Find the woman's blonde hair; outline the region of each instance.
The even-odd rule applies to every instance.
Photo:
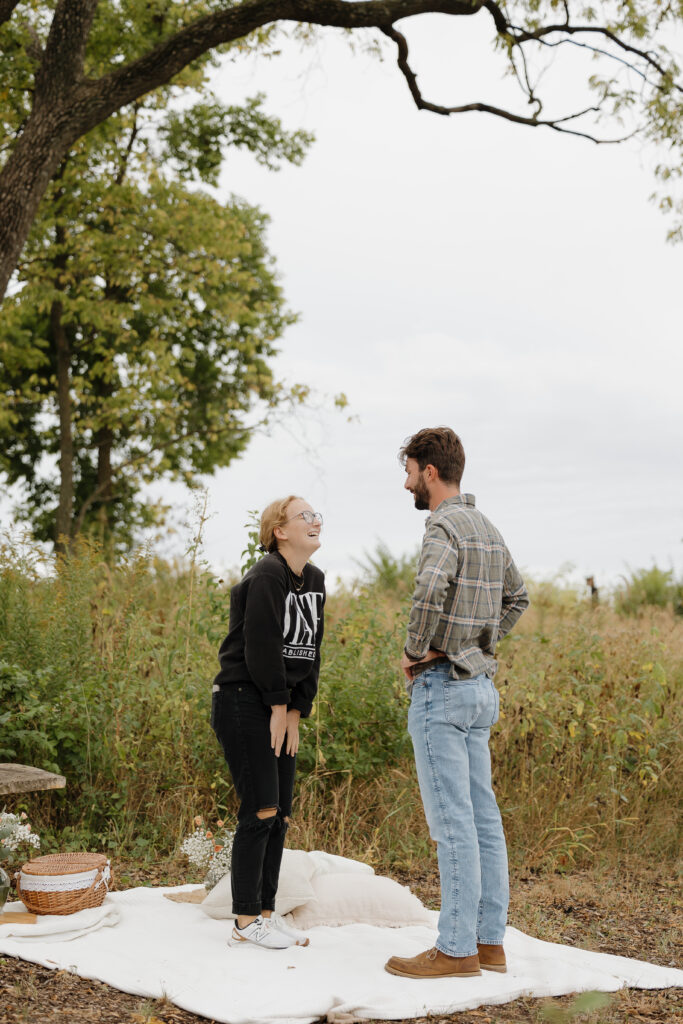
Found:
[[[277,551],[277,540],[274,534],[275,528],[284,526],[287,520],[287,510],[293,500],[302,500],[294,494],[287,497],[271,502],[262,513],[260,521],[259,539],[261,546],[270,553]]]

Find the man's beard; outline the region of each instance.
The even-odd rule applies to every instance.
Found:
[[[430,506],[430,496],[421,474],[420,475],[413,490],[414,503],[417,510],[429,510]]]

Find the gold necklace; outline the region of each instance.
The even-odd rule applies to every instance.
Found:
[[[286,558],[278,552],[288,571],[293,587],[296,592],[301,592],[305,582],[303,571],[300,577],[296,575],[290,566]]]
[[[296,592],[300,592],[302,590],[305,580],[302,572],[299,583],[297,581],[297,577],[291,568],[286,562],[292,584]]]

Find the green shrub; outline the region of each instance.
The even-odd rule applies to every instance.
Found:
[[[319,694],[312,718],[302,723],[303,742],[299,762],[303,771],[323,770],[329,773],[349,773],[358,779],[380,774],[386,766],[396,764],[408,753],[410,742],[406,731],[407,699],[398,664],[403,643],[402,622],[395,621],[388,627],[373,591],[363,589],[351,598],[351,609],[326,633]]]
[[[16,666],[0,662],[0,761],[34,764],[40,764],[48,770],[58,771],[58,750],[54,734],[50,726],[51,705],[40,696],[49,689],[46,673],[40,672],[32,676]]]
[[[376,544],[374,552],[364,552],[364,560],[355,560],[356,564],[361,571],[364,582],[366,586],[386,594],[392,592],[403,594],[412,593],[418,560],[418,554],[399,556],[394,556],[386,545],[381,541]]]
[[[635,615],[649,607],[665,608],[671,606],[676,614],[683,615],[683,580],[679,581],[675,579],[673,570],[662,570],[655,565],[648,569],[631,571],[629,576],[615,592],[614,599],[616,610],[622,614]]]

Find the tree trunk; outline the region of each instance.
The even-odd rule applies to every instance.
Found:
[[[113,443],[113,432],[110,426],[103,426],[98,430],[96,440],[98,453],[97,474],[97,484],[99,508],[98,513],[100,532],[100,539],[103,545],[107,544],[109,529],[109,514],[108,505],[112,497],[112,470],[111,459]]]
[[[71,354],[68,336],[62,321],[62,304],[57,300],[51,306],[51,326],[56,355],[56,364],[60,449],[59,465],[60,473],[59,501],[55,523],[55,550],[62,553],[67,552],[72,535],[72,523],[74,494],[73,477],[73,446],[70,386],[71,382]]]
[[[76,129],[66,133],[60,114],[44,112],[31,118],[0,174],[0,297],[4,296],[9,281],[18,261],[44,192],[79,134]]]

